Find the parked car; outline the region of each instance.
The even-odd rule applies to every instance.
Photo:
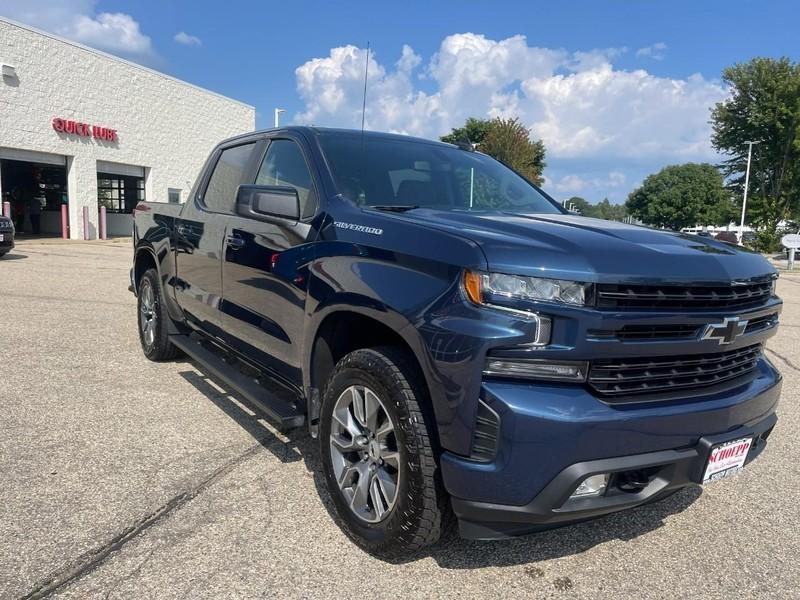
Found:
[[[15,230],[13,222],[10,218],[4,216],[0,216],[0,258],[14,248],[15,244]]]
[[[436,542],[453,514],[463,536],[482,539],[509,536],[595,517],[660,499],[688,485],[701,485],[735,473],[762,453],[775,422],[782,377],[763,353],[764,342],[775,334],[782,303],[775,293],[776,270],[760,256],[720,242],[570,214],[548,195],[499,162],[472,149],[396,135],[303,127],[292,127],[246,134],[223,142],[211,153],[185,205],[142,202],[134,211],[134,257],[130,286],[138,298],[138,326],[143,353],[153,361],[186,353],[208,373],[257,406],[281,428],[306,426],[318,440],[324,476],[343,530],[364,549],[381,556],[401,556]]]
[[[729,231],[723,231],[716,234],[715,239],[721,241],[734,244],[738,243],[737,233]]]

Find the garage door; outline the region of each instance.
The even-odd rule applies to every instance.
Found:
[[[54,165],[61,166],[66,166],[66,157],[62,155],[19,149],[0,147],[0,159],[12,160],[33,163]]]
[[[129,165],[107,161],[97,160],[97,171],[100,173],[105,173],[133,177],[144,178],[144,168],[140,166]]]

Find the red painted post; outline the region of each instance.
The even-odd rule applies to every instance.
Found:
[[[106,225],[106,206],[101,206],[99,210],[99,231],[101,240],[107,240]]]
[[[8,218],[11,218],[11,209],[10,202],[6,201],[5,200],[2,204],[3,211],[3,215]]]
[[[62,239],[68,239],[68,209],[67,205],[63,204],[61,206],[61,227]]]
[[[89,221],[89,210],[88,206],[83,206],[83,226],[84,240],[90,240]]]

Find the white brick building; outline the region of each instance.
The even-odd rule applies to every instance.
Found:
[[[29,233],[34,227],[31,216],[41,205],[41,233],[61,233],[61,204],[68,205],[69,237],[83,239],[83,207],[88,207],[91,239],[97,237],[99,205],[107,206],[109,235],[130,235],[130,211],[139,198],[154,201],[184,201],[198,172],[212,147],[226,137],[255,129],[255,108],[133,63],[0,17],[0,197],[11,203],[12,213]]]

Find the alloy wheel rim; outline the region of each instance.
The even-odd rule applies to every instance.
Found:
[[[330,450],[334,474],[339,488],[350,509],[360,520],[370,523],[376,523],[387,518],[396,504],[400,482],[399,454],[394,424],[382,401],[371,389],[362,385],[353,385],[343,391],[334,406],[330,438]]]
[[[146,346],[151,346],[155,340],[156,319],[155,306],[155,300],[152,285],[145,280],[140,290],[140,326]]]

